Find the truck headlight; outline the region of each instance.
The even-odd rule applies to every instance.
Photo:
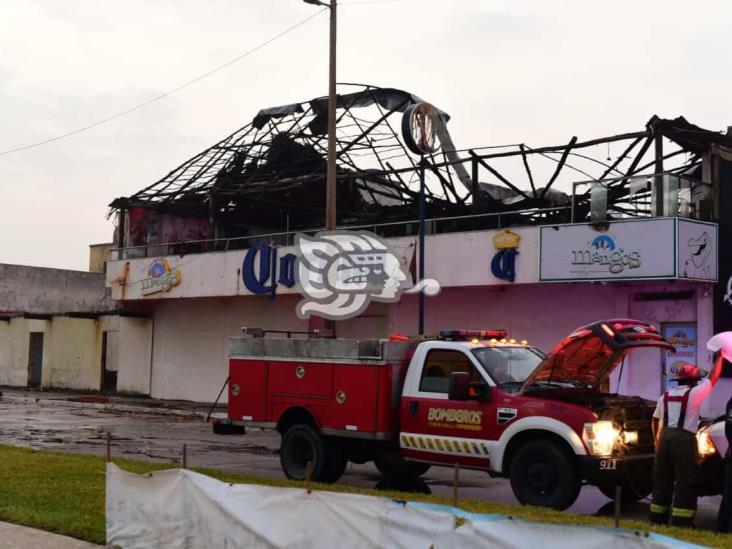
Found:
[[[698,452],[701,457],[707,457],[717,453],[717,451],[712,439],[706,430],[702,431],[699,431],[696,436],[697,438],[697,442]]]
[[[616,443],[619,439],[620,431],[614,426],[612,421],[599,421],[592,423],[585,423],[583,431],[583,439],[591,455],[611,455]]]
[[[626,445],[638,445],[638,431],[623,431],[621,438]]]

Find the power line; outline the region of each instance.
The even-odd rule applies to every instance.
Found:
[[[255,47],[217,67],[162,94],[122,111],[93,123],[51,138],[5,151],[0,151],[0,156],[8,155],[14,153],[45,145],[80,133],[94,128],[143,108],[162,99],[174,94],[222,70],[261,49],[313,19],[329,8],[324,8],[318,11]]]

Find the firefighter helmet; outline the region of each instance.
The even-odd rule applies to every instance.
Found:
[[[703,377],[703,373],[698,367],[694,365],[689,363],[685,363],[678,368],[674,377],[675,380],[691,380],[698,379]]]

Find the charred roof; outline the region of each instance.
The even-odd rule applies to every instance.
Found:
[[[608,180],[609,201],[622,215],[628,177],[655,173],[661,164],[666,172],[700,178],[701,157],[713,145],[732,147],[730,136],[694,126],[681,117],[671,120],[653,116],[642,130],[585,141],[573,137],[565,144],[537,148],[522,144],[457,150],[445,125],[438,135],[442,149],[426,157],[428,217],[458,215],[485,212],[519,212],[513,224],[564,222],[569,201],[566,184],[579,180]],[[324,219],[327,146],[327,96],[259,111],[248,124],[187,161],[156,182],[129,197],[115,199],[111,206],[119,211],[136,208],[183,217],[203,218],[212,221],[211,234],[230,236],[252,233],[253,228],[284,230],[321,227]],[[352,225],[416,219],[417,210],[419,159],[408,151],[401,136],[401,116],[406,108],[422,99],[404,90],[360,85],[353,92],[338,94],[337,147],[338,225]],[[574,206],[581,209],[579,220],[589,215],[589,190],[577,197]],[[665,138],[665,149],[657,144]]]

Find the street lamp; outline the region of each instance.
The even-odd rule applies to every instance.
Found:
[[[402,133],[407,149],[420,156],[419,167],[420,186],[419,197],[419,257],[418,276],[421,284],[425,278],[425,170],[427,162],[425,158],[425,154],[431,154],[437,151],[439,147],[437,140],[437,125],[445,123],[439,112],[435,107],[428,103],[421,102],[410,105],[405,109],[402,119]],[[419,335],[424,335],[425,305],[425,292],[423,288],[419,293],[418,324],[418,331]]]
[[[306,4],[319,5],[329,8],[330,12],[329,68],[328,119],[328,141],[327,164],[326,197],[325,229],[330,231],[336,229],[336,36],[337,0],[332,0],[328,3],[317,0],[303,0]]]

